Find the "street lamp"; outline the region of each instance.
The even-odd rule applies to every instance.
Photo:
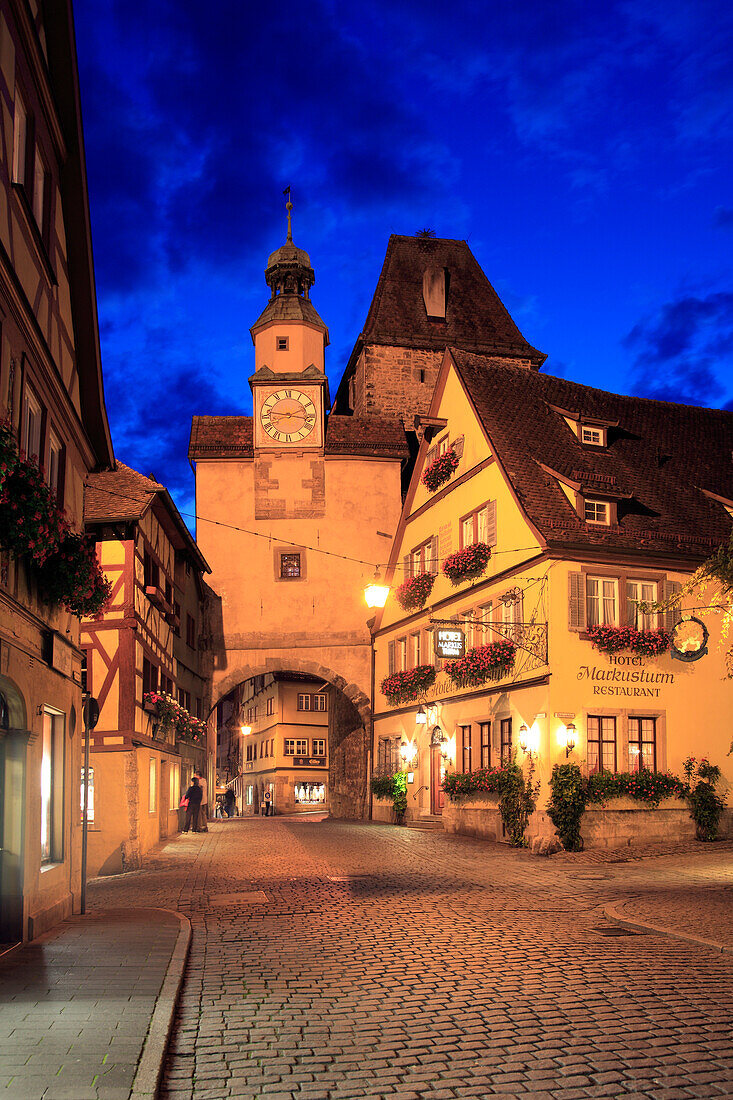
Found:
[[[570,752],[574,750],[576,742],[576,728],[573,722],[569,722],[566,726],[565,746],[566,758],[569,757]]]
[[[379,570],[377,567],[373,580],[365,587],[364,593],[367,606],[371,608],[384,608],[390,590],[391,588],[382,581]]]

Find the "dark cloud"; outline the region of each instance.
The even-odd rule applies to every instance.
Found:
[[[733,209],[719,206],[715,209],[713,222],[715,226],[727,229],[733,227]]]
[[[636,324],[622,343],[635,354],[633,373],[636,392],[661,399],[701,405],[717,404],[725,394],[724,380],[733,366],[733,293],[719,291],[701,295],[688,294],[664,304],[655,316],[646,318]]]

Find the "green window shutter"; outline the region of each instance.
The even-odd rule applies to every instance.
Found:
[[[572,572],[568,574],[569,588],[569,630],[574,631],[582,631],[586,629],[585,582],[584,575],[580,572]]]
[[[663,627],[666,631],[671,632],[676,624],[682,617],[679,605],[676,605],[663,613]],[[674,581],[665,581],[663,585],[663,598],[665,601],[680,591],[681,587],[681,583]]]

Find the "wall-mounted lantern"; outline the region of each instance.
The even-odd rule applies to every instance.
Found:
[[[568,758],[570,753],[574,750],[576,743],[576,727],[572,721],[565,726],[565,745],[566,759]]]
[[[364,594],[367,606],[371,608],[384,608],[390,589],[391,588],[382,581],[378,567],[375,572],[374,579],[365,587]]]
[[[416,716],[415,721],[417,725],[427,725],[427,714],[425,708],[421,705],[418,710]]]
[[[523,723],[519,726],[518,737],[519,748],[526,754],[528,750],[528,727]]]

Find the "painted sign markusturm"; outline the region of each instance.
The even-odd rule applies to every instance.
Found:
[[[452,628],[436,628],[434,632],[434,652],[439,658],[449,659],[462,658],[465,654],[465,634],[463,630]]]

